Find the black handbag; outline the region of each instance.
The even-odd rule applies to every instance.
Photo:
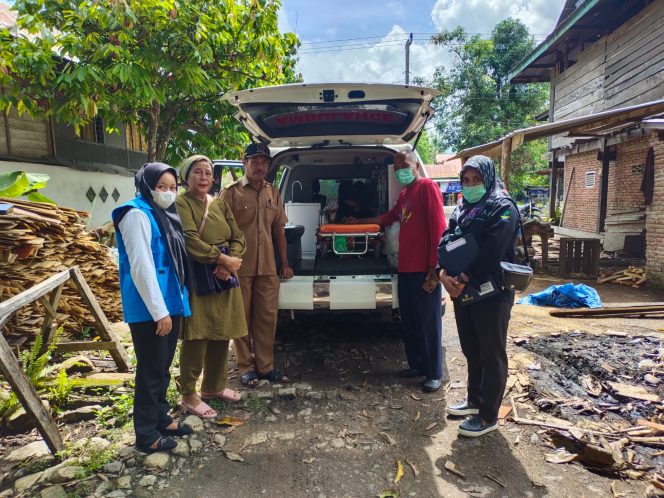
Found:
[[[194,285],[194,289],[197,296],[203,296],[221,292],[229,289],[238,287],[239,283],[236,276],[232,274],[227,280],[218,279],[214,274],[216,264],[202,263],[192,260],[191,263]],[[204,215],[198,230],[199,235],[201,234],[208,216],[208,212],[210,197],[208,196],[206,202]],[[228,249],[223,246],[218,246],[219,250],[224,254],[228,254]]]

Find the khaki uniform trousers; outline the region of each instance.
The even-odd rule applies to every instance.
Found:
[[[274,343],[278,313],[279,279],[276,275],[259,275],[261,276],[240,277],[240,286],[242,294],[248,331],[248,335],[234,340],[234,346],[238,370],[242,374],[255,370],[259,374],[266,374],[274,370]],[[251,343],[253,342],[255,361],[252,357]]]
[[[227,385],[229,340],[217,340],[199,339],[195,340],[181,340],[180,361],[180,391],[183,396],[196,392],[196,384],[202,372],[203,376],[201,392],[208,394],[216,393],[224,390]]]

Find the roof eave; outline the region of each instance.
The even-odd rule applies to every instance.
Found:
[[[570,29],[575,24],[602,0],[588,0],[574,12],[567,17],[564,21],[551,32],[543,42],[539,45],[518,64],[513,71],[509,73],[508,78],[511,81],[543,55],[560,40],[563,35],[567,33]],[[549,81],[544,79],[540,81]]]

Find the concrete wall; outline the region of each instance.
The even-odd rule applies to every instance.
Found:
[[[92,215],[88,220],[88,228],[97,228],[111,219],[111,213],[114,208],[126,201],[134,197],[135,192],[133,176],[124,176],[116,174],[80,171],[65,167],[43,164],[0,161],[0,172],[22,171],[48,174],[50,178],[45,189],[40,191],[60,205],[87,212]],[[86,194],[91,187],[96,196],[92,202],[87,199]],[[105,202],[100,195],[103,187],[106,191],[107,195]],[[113,197],[113,193],[116,188],[119,195],[117,202]]]

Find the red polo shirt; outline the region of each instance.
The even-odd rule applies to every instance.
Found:
[[[402,190],[394,207],[381,217],[381,225],[386,226],[400,220],[398,267],[398,272],[426,272],[429,268],[437,266],[438,259],[437,250],[442,234],[446,227],[446,222],[443,209],[442,196],[436,183],[427,178],[422,178]]]

